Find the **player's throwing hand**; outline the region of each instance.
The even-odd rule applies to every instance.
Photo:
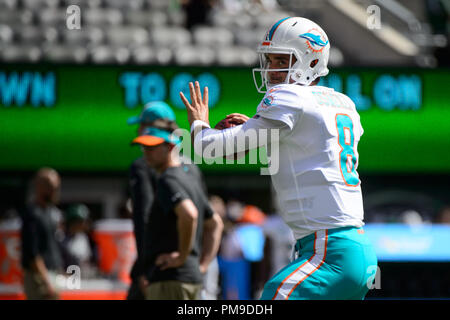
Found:
[[[195,81],[195,85],[191,82],[189,83],[189,87],[191,99],[191,104],[181,91],[180,94],[181,99],[186,107],[188,116],[188,120],[190,125],[196,120],[200,120],[205,122],[205,123],[209,124],[208,94],[208,87],[204,87],[203,98],[202,97],[199,81]]]
[[[214,128],[218,130],[222,130],[228,128],[243,124],[244,123],[248,120],[249,120],[249,117],[243,114],[235,113],[231,113],[233,114],[228,115],[223,119],[219,122],[218,122]]]

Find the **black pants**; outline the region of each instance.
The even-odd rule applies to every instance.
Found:
[[[127,298],[127,300],[145,300],[145,296],[142,292],[139,286],[139,283],[137,279],[133,279],[128,291]]]

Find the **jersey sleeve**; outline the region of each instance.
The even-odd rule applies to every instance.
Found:
[[[210,129],[204,129],[195,136],[194,145],[195,152],[206,159],[213,159],[219,157],[237,154],[259,147],[266,146],[269,141],[260,137],[270,137],[270,142],[275,143],[279,138],[291,132],[290,129],[283,121],[264,118],[257,114],[243,124],[222,130]],[[260,130],[268,130],[266,135],[260,135]],[[245,139],[245,137],[252,137],[252,133],[256,133],[255,139]],[[279,135],[272,134],[271,129],[276,129]]]
[[[267,119],[280,121],[286,124],[291,129],[293,128],[295,123],[298,119],[302,111],[301,104],[301,100],[297,92],[290,89],[286,86],[277,86],[268,91],[258,106],[256,115]]]

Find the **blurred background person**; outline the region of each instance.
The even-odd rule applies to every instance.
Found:
[[[203,275],[216,254],[219,246],[222,229],[222,223],[219,215],[213,212],[209,204],[200,179],[194,179],[186,171],[180,160],[174,147],[180,142],[179,138],[167,131],[152,127],[146,129],[143,134],[134,139],[133,143],[141,145],[147,163],[157,171],[159,175],[157,183],[155,209],[150,216],[147,248],[145,268],[149,284],[146,290],[146,298],[150,300],[160,299],[169,300],[198,300],[202,286]]]
[[[65,238],[62,242],[64,262],[65,269],[72,265],[80,266],[81,276],[84,278],[89,278],[95,275],[95,264],[97,263],[95,245],[89,235],[90,231],[89,220],[89,210],[87,206],[83,204],[76,204],[69,207],[66,212],[65,224],[66,226]]]
[[[129,289],[127,299],[132,300],[140,300],[145,299],[143,292],[145,292],[148,282],[145,275],[147,271],[144,267],[146,249],[150,244],[148,242],[148,228],[152,228],[148,224],[150,213],[158,209],[154,204],[158,174],[154,168],[150,167],[144,157],[140,157],[131,164],[129,171],[129,190],[131,198],[131,209],[137,248],[137,259],[132,269],[131,273],[132,283]],[[138,125],[137,134],[140,135],[148,128],[153,127],[166,130],[172,132],[178,128],[175,115],[171,107],[166,103],[162,101],[154,101],[146,104],[141,114],[137,116],[130,117],[127,122],[130,125]],[[198,167],[194,164],[189,164],[190,161],[182,155],[180,159],[184,171],[194,179],[199,180],[203,190],[207,195],[207,190],[202,173]]]
[[[450,205],[444,205],[439,211],[436,218],[436,223],[441,224],[445,224],[450,225]]]
[[[216,255],[209,265],[204,275],[203,282],[203,287],[201,291],[201,300],[217,300],[219,296],[221,290],[220,285],[220,273],[218,260]],[[226,208],[225,203],[222,198],[217,195],[211,195],[209,198],[209,202],[210,206],[215,213],[219,216],[222,224],[224,224],[224,217],[226,214]],[[222,242],[225,225],[220,239]]]
[[[62,271],[63,263],[60,247],[60,238],[58,239],[60,228],[62,214],[56,206],[59,199],[61,181],[58,172],[51,168],[42,168],[36,174],[33,181],[34,193],[34,197],[31,202],[27,206],[22,216],[22,263],[24,270],[24,289],[27,299],[58,299],[59,295],[55,285],[56,273]]]
[[[267,216],[256,206],[245,204],[236,200],[231,200],[227,202],[227,218],[233,223],[227,229],[224,235],[220,251],[220,270],[222,277],[223,299],[231,299],[248,300],[257,298],[263,287],[264,283],[268,278],[270,268],[268,259],[266,238],[262,227]]]
[[[283,267],[291,261],[293,250],[293,246],[295,243],[295,239],[292,232],[279,215],[275,214],[267,215],[267,216],[262,226],[266,239],[265,259],[267,259],[269,264],[268,279],[277,273]]]
[[[208,18],[209,18],[209,14],[216,2],[216,0],[181,0],[182,6],[186,14],[186,28],[190,30],[194,27],[198,25],[204,25],[209,23]]]
[[[154,195],[157,177],[156,171],[152,168],[148,166],[144,157],[140,157],[131,164],[129,170],[128,187],[130,192],[132,217],[134,228],[134,234],[136,239],[137,253],[137,258],[131,270],[131,276],[132,282],[128,292],[127,300],[142,300],[145,298],[144,293],[145,289],[148,284],[145,275],[144,265],[146,232],[149,215],[154,202]],[[137,134],[141,135],[146,128],[153,126],[169,128],[175,124],[175,115],[169,105],[161,101],[147,103],[140,115],[129,118],[127,122],[130,125],[138,125]]]

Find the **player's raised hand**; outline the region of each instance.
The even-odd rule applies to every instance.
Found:
[[[208,87],[204,87],[203,98],[202,97],[199,81],[195,81],[195,85],[191,82],[189,83],[189,87],[191,99],[191,104],[181,91],[180,94],[181,99],[186,107],[188,118],[190,126],[196,120],[200,120],[205,122],[205,123],[209,124],[209,119],[208,96]]]

